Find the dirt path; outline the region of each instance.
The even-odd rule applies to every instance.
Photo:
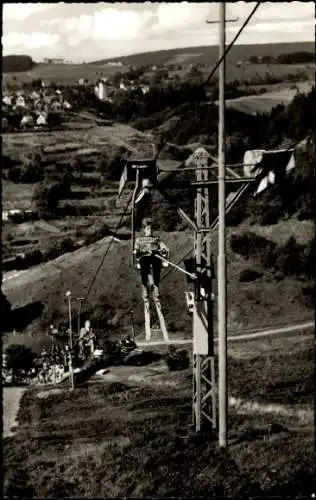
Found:
[[[12,428],[17,424],[16,419],[19,408],[20,400],[26,388],[16,387],[5,387],[3,391],[3,438],[9,437],[13,435]]]
[[[227,339],[230,343],[230,341],[244,341],[256,339],[284,334],[296,334],[300,331],[312,329],[314,326],[314,321],[309,321],[307,322],[301,323],[294,325],[290,325],[282,327],[254,331],[250,331],[245,334],[237,335],[228,335]],[[136,340],[139,347],[147,347],[163,345],[175,344],[179,345],[192,344],[192,339],[176,339],[171,338],[168,342],[161,340],[144,342]],[[218,339],[216,336],[214,340],[217,345]]]

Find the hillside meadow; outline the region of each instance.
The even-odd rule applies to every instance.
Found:
[[[312,307],[310,301],[302,292],[307,281],[288,276],[280,280],[275,278],[272,270],[261,268],[253,257],[247,259],[233,252],[228,244],[228,326],[230,331],[289,324],[312,319]],[[109,237],[71,253],[65,254],[50,262],[29,269],[18,276],[3,283],[3,290],[15,310],[22,308],[29,304],[40,302],[44,308],[41,315],[34,318],[25,331],[38,335],[51,323],[63,321],[67,313],[66,291],[70,289],[74,296],[85,296],[92,282],[110,241]],[[143,334],[143,307],[141,297],[141,283],[137,272],[130,267],[130,241],[113,241],[107,256],[96,277],[83,309],[84,317],[89,317],[95,327],[105,332],[130,331],[130,314],[132,309],[138,336]],[[191,333],[191,316],[185,311],[185,292],[188,288],[185,275],[171,268],[162,272],[161,287],[161,300],[170,332],[177,332],[182,336]],[[280,222],[271,229],[254,226],[254,232],[275,241],[281,231],[285,240],[303,230],[304,235],[299,243],[306,243],[314,236],[312,223],[288,220]],[[182,264],[181,259],[189,253],[193,245],[193,235],[190,231],[170,233],[161,233],[161,238],[170,248],[172,261]],[[246,282],[240,280],[241,273],[249,269],[260,271],[258,276]],[[244,234],[245,227],[228,229],[228,243],[233,234]],[[215,232],[212,237],[212,246],[215,257],[217,253],[216,245],[217,237]],[[23,293],[25,289],[29,290],[27,296]],[[217,290],[216,279],[213,290]]]
[[[273,338],[248,343],[253,354],[245,360],[238,357],[238,346],[229,351],[228,364],[228,449],[219,450],[217,433],[207,429],[198,435],[192,426],[192,368],[170,374],[163,360],[152,365],[138,368],[125,366],[111,367],[106,375],[94,378],[71,392],[59,387],[30,388],[23,396],[18,417],[19,427],[15,436],[4,441],[4,495],[11,497],[126,497],[135,498],[206,497],[212,495],[223,497],[263,497],[286,496],[309,497],[315,488],[313,464],[313,348],[311,339],[301,338],[297,341],[278,343]]]

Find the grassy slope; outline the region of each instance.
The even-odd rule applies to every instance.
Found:
[[[3,74],[3,84],[16,84],[16,82],[28,83],[39,78],[43,79],[45,83],[60,83],[65,85],[69,85],[77,83],[79,79],[83,78],[90,80],[96,80],[98,75],[102,71],[104,76],[111,76],[119,71],[124,72],[127,68],[123,66],[119,68],[117,67],[111,67],[100,63],[98,64],[89,65],[83,64],[39,64],[29,72],[9,72]],[[16,81],[14,79],[15,76]]]
[[[22,133],[4,134],[3,139],[3,154],[13,158],[18,158],[22,155],[37,148],[47,148],[47,155],[51,150],[51,154],[64,153],[66,152],[61,150],[54,152],[53,147],[64,145],[65,148],[69,143],[74,147],[74,151],[67,151],[67,154],[76,154],[80,148],[98,149],[113,144],[126,147],[132,149],[144,140],[145,134],[127,125],[121,124],[116,124],[112,126],[93,126],[93,122],[89,130],[64,130],[54,131],[50,133]],[[78,146],[76,151],[75,145]]]
[[[36,133],[4,134],[2,153],[15,161],[23,161],[28,154],[34,153],[34,149],[41,154],[43,167],[50,177],[50,171],[55,169],[55,165],[57,161],[71,162],[83,157],[83,152],[90,153],[89,158],[91,162],[93,172],[88,172],[83,168],[82,174],[78,173],[72,184],[73,191],[82,188],[81,183],[88,183],[90,193],[92,189],[87,179],[93,177],[99,182],[101,173],[97,171],[100,159],[100,155],[108,153],[113,145],[122,146],[132,151],[145,141],[148,142],[148,138],[142,133],[127,125],[118,124],[111,127],[104,126],[98,127],[93,126],[88,130],[81,130],[55,131],[51,133]],[[7,180],[3,180],[3,209],[27,209],[32,208],[32,197],[36,184],[15,184]],[[103,186],[97,183],[93,192],[93,199],[81,200],[74,199],[62,201],[61,205],[70,201],[77,206],[86,205],[95,206],[96,210],[100,210],[103,216],[104,206],[107,213],[114,211],[108,208],[108,201],[113,209],[117,192],[117,185],[113,186],[111,196],[106,196],[107,200],[102,195]],[[28,223],[21,226],[5,225],[3,235],[4,243],[9,232],[16,237],[24,237],[28,238],[30,234],[40,240],[43,248],[49,247],[50,231],[42,231],[34,232],[35,223]],[[117,225],[117,218],[106,217],[103,221],[99,218],[99,226],[105,223]],[[69,224],[68,230],[61,232],[60,238],[64,238],[74,226],[74,216]],[[8,245],[8,251],[14,254],[16,250]],[[89,196],[89,192],[85,192],[87,198]],[[117,210],[120,212],[120,202]],[[4,163],[3,168],[7,168]]]
[[[285,88],[281,90],[272,91],[258,96],[247,96],[229,100],[226,100],[227,108],[231,108],[244,113],[254,114],[271,112],[272,108],[280,104],[289,105],[297,93],[297,89]],[[312,87],[312,82],[305,82],[296,85],[300,92],[309,92]]]
[[[36,268],[31,269],[17,278],[4,282],[3,289],[14,308],[21,307],[28,303],[40,300],[45,306],[42,319],[31,324],[28,330],[40,332],[40,325],[50,323],[53,318],[59,319],[68,312],[64,297],[67,289],[71,289],[74,295],[82,296],[86,291],[108,245],[108,240],[102,240],[95,244],[79,250],[72,254],[66,254],[56,260]],[[228,324],[230,329],[252,328],[299,321],[311,317],[311,313],[304,301],[301,290],[303,283],[289,277],[281,281],[275,281],[265,272],[262,278],[250,283],[240,283],[238,279],[240,273],[243,269],[256,267],[254,263],[234,254],[228,249]],[[121,327],[130,328],[130,316],[127,312],[133,307],[138,331],[142,331],[143,318],[142,314],[140,279],[130,266],[130,242],[114,242],[93,286],[87,301],[87,310],[100,306],[99,313],[109,307],[109,318],[115,317]],[[176,271],[172,271],[167,278],[162,280],[161,287],[162,302],[166,315],[166,320],[170,330],[191,334],[191,318],[184,312],[185,302],[184,292],[187,288],[185,276]],[[192,247],[193,238],[190,231],[178,233],[162,233],[161,237],[171,249],[171,261],[176,262]],[[302,233],[301,241],[306,241],[312,237],[313,231],[312,224],[292,221],[284,221],[272,228],[270,235],[271,239],[279,239],[278,233],[282,233],[284,239],[292,234]],[[259,233],[263,232],[268,237],[269,229],[255,226],[254,230]],[[101,322],[100,326],[104,328],[105,324]],[[216,256],[215,243],[213,247]],[[24,289],[28,290],[27,297]],[[243,225],[240,231],[245,230]]]
[[[228,424],[229,449],[221,452],[213,439],[207,436],[196,436],[191,427],[191,369],[178,373],[169,374],[161,364],[155,369],[138,369],[139,377],[129,381],[126,375],[135,371],[115,369],[114,373],[121,373],[120,381],[113,382],[91,383],[76,389],[73,393],[52,394],[43,399],[36,398],[36,394],[44,389],[33,389],[24,394],[18,418],[20,426],[16,437],[4,441],[4,491],[6,495],[50,497],[80,496],[95,497],[136,497],[207,496],[212,495],[228,497],[271,495],[309,496],[315,487],[313,465],[313,426],[311,421],[299,422],[296,417],[275,414],[244,414],[230,408]],[[293,353],[282,346],[277,351],[244,361],[229,358],[228,369],[229,394],[263,404],[272,399],[291,409],[299,407],[312,409],[313,391],[313,347],[310,340],[297,343]]]
[[[176,48],[178,49],[163,50],[130,55],[125,57],[111,58],[111,61],[122,61],[123,64],[130,65],[135,65],[150,64],[154,65],[171,63],[172,62],[180,64],[184,57],[187,64],[199,62],[199,63],[210,64],[216,63],[218,58],[218,46],[198,46],[200,47]],[[238,62],[240,60],[245,60],[252,56],[260,56],[265,55],[276,56],[285,53],[289,53],[299,51],[305,51],[314,52],[314,42],[304,42],[302,43],[261,44],[249,45],[235,45],[230,52],[228,57],[228,61]],[[106,62],[108,60],[102,60],[93,64],[98,64]]]
[[[110,76],[118,72],[125,72],[129,66],[179,64],[184,66],[197,63],[206,64],[212,67],[218,60],[218,46],[202,46],[161,51],[149,52],[111,59],[122,61],[125,66],[119,67],[107,66],[108,59],[86,64],[72,64],[58,65],[40,64],[29,72],[7,73],[3,74],[3,84],[16,84],[15,77],[19,83],[30,82],[35,79],[42,78],[46,83],[72,84],[77,82],[81,77],[95,82],[98,73],[103,72],[103,76]],[[309,70],[306,65],[273,65],[260,64],[251,65],[241,68],[237,68],[236,63],[241,60],[245,61],[255,55],[259,56],[264,55],[276,56],[283,53],[302,51],[314,52],[315,46],[313,42],[298,43],[251,45],[237,45],[232,48],[227,59],[227,80],[250,78],[258,74],[263,75],[268,72],[277,76],[294,73],[299,69],[307,71],[313,80],[314,70],[312,63]],[[181,78],[187,70],[176,71]]]

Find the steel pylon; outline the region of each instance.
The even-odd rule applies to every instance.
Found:
[[[210,209],[209,186],[203,184],[208,182],[208,170],[200,170],[207,166],[209,154],[205,149],[200,148],[194,152],[193,158],[196,168],[196,181],[202,185],[197,188],[195,204],[195,221],[198,229],[195,233],[194,250],[197,279],[195,286],[195,293],[193,313],[193,406],[192,410],[193,423],[197,432],[207,427],[216,428],[216,394],[213,325],[213,303],[212,288],[213,268],[210,236],[211,232],[210,221]]]

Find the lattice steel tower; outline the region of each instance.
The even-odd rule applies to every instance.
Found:
[[[195,288],[195,295],[193,315],[193,422],[198,433],[206,423],[216,429],[216,396],[213,329],[213,297],[212,290],[213,268],[210,236],[211,232],[210,223],[210,205],[208,175],[208,170],[200,170],[208,165],[209,154],[205,149],[200,148],[192,155],[196,166],[196,179],[197,193],[195,203],[195,220],[198,230],[195,234],[194,251],[197,278]]]

